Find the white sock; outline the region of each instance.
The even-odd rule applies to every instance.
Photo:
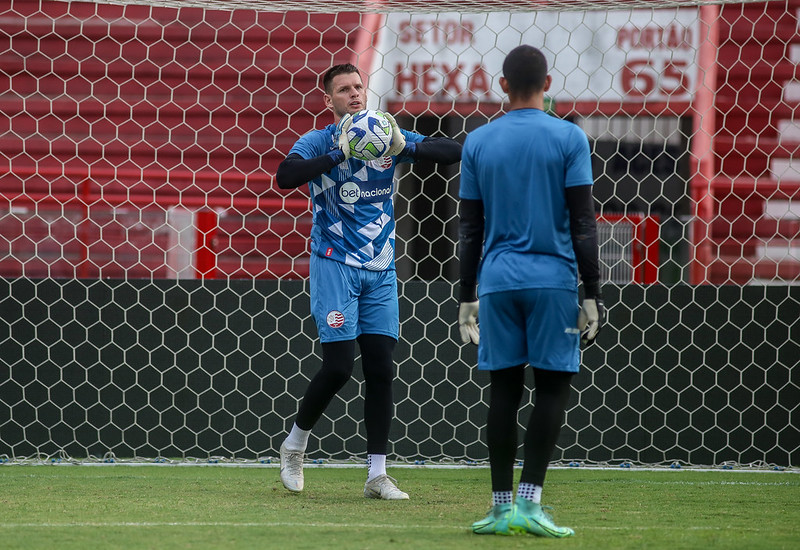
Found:
[[[369,454],[367,460],[368,472],[367,481],[370,481],[381,475],[386,475],[386,455],[374,454]]]
[[[292,428],[284,443],[286,448],[293,451],[305,451],[308,441],[310,433],[310,430],[302,430],[294,423]]]
[[[541,503],[542,487],[531,483],[525,483],[521,482],[518,487],[517,496],[525,499],[529,501],[537,504]]]
[[[492,494],[493,505],[495,506],[503,504],[512,504],[512,491],[493,491]]]

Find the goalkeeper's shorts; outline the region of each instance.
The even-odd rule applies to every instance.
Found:
[[[478,353],[478,367],[482,370],[497,370],[527,363],[534,367],[553,371],[578,372],[580,363],[579,338],[577,323],[579,308],[577,291],[558,289],[524,289],[491,293],[481,296],[479,313],[480,341]]]
[[[360,334],[376,334],[388,336],[397,340],[399,336],[399,312],[396,274],[395,270],[373,271],[351,267],[337,261],[320,257],[312,253],[310,259],[310,283],[311,311],[322,343],[356,339]]]

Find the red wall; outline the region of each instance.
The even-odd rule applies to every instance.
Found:
[[[6,257],[0,269],[4,275],[55,276],[149,276],[154,266],[96,268],[106,260],[90,260],[102,236],[95,223],[83,224],[87,232],[76,231],[74,221],[64,216],[49,222],[40,219],[51,203],[58,212],[65,200],[71,216],[100,214],[117,205],[162,209],[177,203],[195,209],[205,206],[226,209],[223,216],[248,212],[256,227],[243,231],[241,218],[233,222],[247,242],[244,250],[233,250],[239,237],[227,235],[223,227],[218,233],[222,262],[244,262],[239,256],[250,254],[255,262],[244,276],[279,276],[293,271],[293,262],[269,273],[266,257],[279,253],[286,220],[273,232],[268,228],[272,215],[287,216],[296,241],[307,224],[307,197],[295,193],[285,202],[286,193],[272,188],[271,175],[296,138],[328,118],[317,84],[318,76],[334,62],[348,61],[347,39],[359,20],[358,14],[263,13],[248,10],[224,11],[83,3],[0,1],[0,193],[19,215],[2,217],[0,230],[21,259],[32,258],[24,269]],[[36,236],[20,238],[26,226],[31,233],[73,232],[72,237],[48,235],[49,246],[61,247],[62,260],[43,261],[37,247],[48,248]],[[291,252],[290,259],[305,252],[305,240]],[[74,270],[76,259],[87,255],[80,270]]]

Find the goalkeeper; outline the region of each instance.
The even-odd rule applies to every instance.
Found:
[[[366,92],[358,68],[349,63],[331,67],[323,76],[324,102],[333,115],[333,124],[306,134],[297,141],[277,170],[276,178],[279,188],[290,189],[308,183],[313,209],[313,221],[311,233],[310,288],[311,308],[322,345],[322,365],[307,387],[291,430],[280,449],[282,482],[289,491],[298,492],[304,489],[303,459],[310,432],[332,399],[351,377],[357,342],[361,354],[365,387],[364,419],[367,438],[367,478],[364,489],[364,497],[390,500],[409,499],[386,473],[386,458],[393,405],[391,384],[394,377],[393,349],[399,336],[399,312],[395,266],[394,171],[398,163],[422,160],[451,164],[460,161],[461,144],[446,137],[434,138],[400,129],[391,115],[387,115],[392,125],[392,142],[386,157],[369,163],[353,158],[345,135],[354,114],[366,108]]]
[[[510,534],[517,532],[557,538],[574,535],[572,528],[556,526],[540,504],[545,477],[564,419],[572,377],[579,369],[579,342],[592,343],[602,325],[604,314],[600,285],[596,224],[592,193],[593,180],[588,139],[578,126],[544,113],[544,94],[552,84],[543,53],[527,44],[512,50],[504,60],[500,85],[508,97],[507,114],[469,134],[464,143],[460,188],[460,288],[459,325],[462,342],[478,344],[478,368],[490,372],[490,394],[487,433],[493,506],[487,517],[472,524],[473,532],[480,534]],[[517,451],[517,416],[525,385],[526,363],[532,367],[536,401],[524,437],[524,463],[513,505],[513,467]],[[578,272],[583,282],[584,298],[579,307]],[[480,296],[480,331],[477,323]]]

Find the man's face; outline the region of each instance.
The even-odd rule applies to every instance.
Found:
[[[337,74],[333,79],[330,94],[324,94],[324,99],[326,106],[332,110],[334,115],[334,123],[338,123],[341,117],[348,113],[355,113],[366,108],[366,90],[358,73]]]

